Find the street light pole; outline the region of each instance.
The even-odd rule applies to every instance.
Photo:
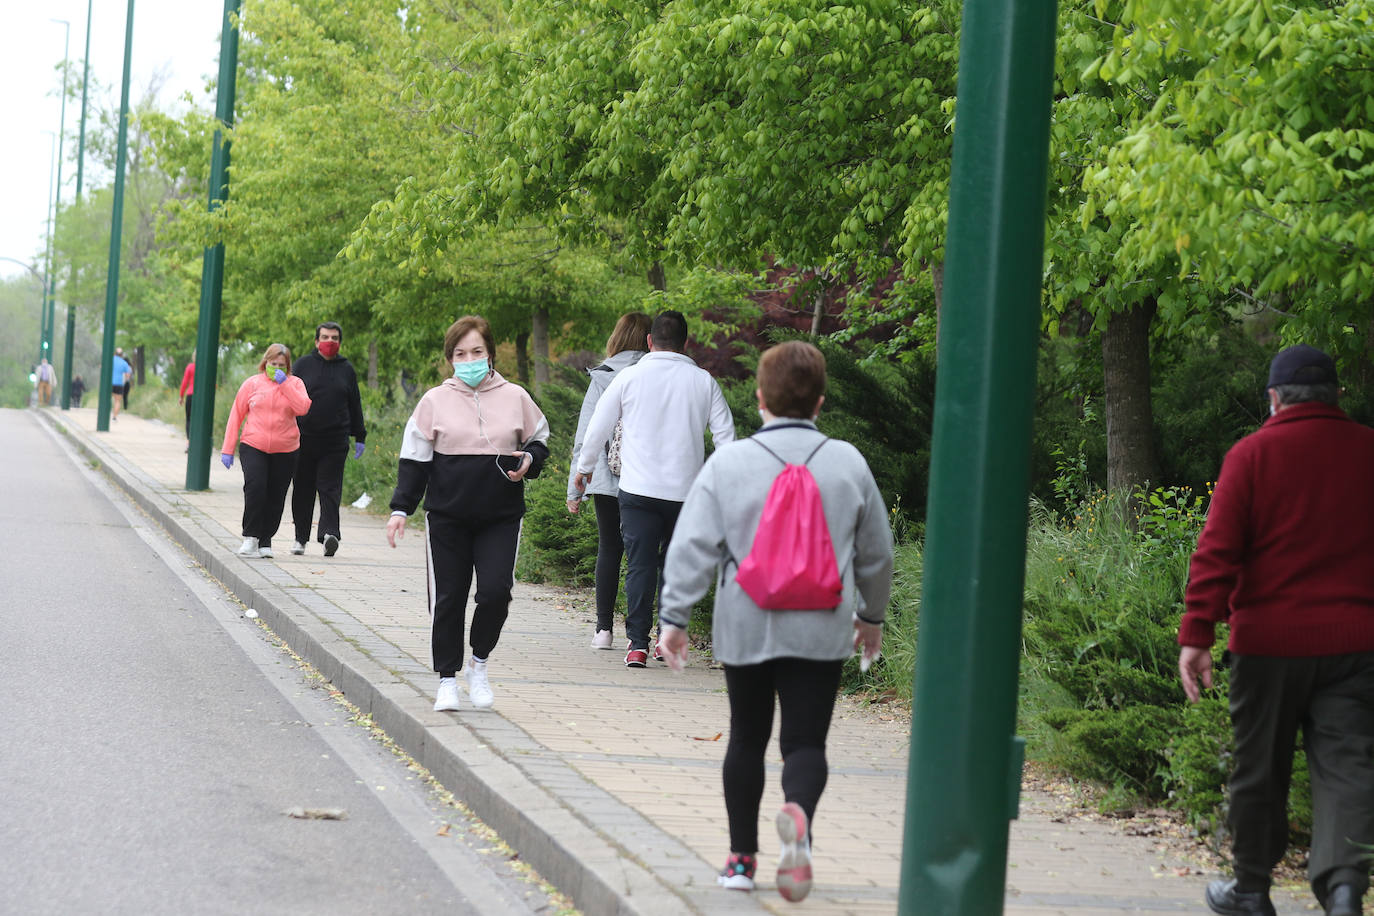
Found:
[[[85,129],[86,124],[89,72],[90,44],[93,0],[88,0],[88,8],[85,53],[83,63],[82,100],[79,131],[75,201],[79,203],[82,189]],[[72,365],[74,355],[75,305],[68,299],[62,392],[61,409],[70,410],[71,398]]]
[[[197,335],[196,361],[185,489],[195,491],[208,489],[210,451],[218,368],[218,353],[225,251],[221,241],[204,251],[200,308]],[[238,49],[238,21],[240,0],[224,0],[216,110],[217,122],[213,141],[209,193],[209,211],[213,213],[228,199],[230,144],[223,133],[233,127]]]
[[[56,257],[55,238],[62,183],[63,145],[65,129],[65,109],[69,69],[69,52],[70,24],[67,20],[49,19],[65,26],[64,41],[63,74],[59,127],[57,135],[57,164],[56,195],[53,205],[53,219],[50,229],[50,258],[49,283],[45,307],[45,319],[43,325],[42,355],[51,362],[52,345],[55,332],[55,303],[56,265],[52,262]]]
[[[132,42],[134,18],[134,0],[128,0],[122,82],[112,214],[111,235],[103,334],[97,431],[108,432],[112,398],[113,352],[116,328],[126,160]]]
[[[45,131],[52,139],[50,146],[50,167],[46,233],[44,259],[44,271],[40,301],[40,333],[39,352],[40,362],[46,355],[47,293],[52,269],[53,202],[56,148],[56,137],[52,131]]]

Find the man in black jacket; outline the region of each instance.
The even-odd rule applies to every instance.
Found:
[[[345,461],[348,453],[350,435],[355,441],[353,453],[355,459],[361,458],[365,448],[365,428],[356,373],[347,359],[339,355],[342,333],[338,323],[326,322],[317,326],[315,350],[297,360],[291,371],[302,380],[312,401],[310,411],[298,418],[301,440],[292,491],[292,508],[295,537],[291,550],[292,554],[303,554],[310,535],[315,498],[318,492],[320,508],[317,538],[324,546],[325,557],[336,554],[341,536],[339,514]]]

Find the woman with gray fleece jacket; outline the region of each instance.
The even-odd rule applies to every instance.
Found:
[[[728,888],[752,890],[757,862],[757,821],[764,785],[764,756],[771,732],[776,697],[781,706],[782,787],[786,801],[775,820],[782,846],[777,875],[777,889],[787,900],[802,900],[811,888],[811,823],[828,775],[825,746],[844,661],[860,646],[867,661],[877,657],[891,586],[893,560],[891,530],[881,495],[863,456],[849,443],[824,437],[813,423],[824,399],[825,359],[817,347],[795,340],[765,351],[758,368],[758,406],[766,423],[752,438],[721,447],[706,463],[687,495],[667,555],[660,613],[661,647],[669,664],[680,671],[687,658],[686,630],[693,605],[715,584],[711,651],[723,663],[730,706],[730,735],[722,770],[732,852],[717,882]],[[760,609],[734,578],[740,562],[749,555],[773,481],[785,463],[806,464],[818,487],[843,587],[839,607],[813,610]]]
[[[608,460],[608,446],[600,450],[590,482],[583,491],[576,487],[577,468],[587,429],[601,395],[620,371],[636,364],[645,354],[652,321],[645,313],[628,313],[621,316],[607,341],[605,362],[589,369],[589,382],[580,411],[569,469],[566,504],[569,513],[577,514],[584,500],[592,500],[598,529],[598,543],[595,567],[595,594],[597,618],[591,648],[612,650],[612,630],[615,606],[619,592],[621,563],[625,551],[618,504],[619,476],[612,473]]]

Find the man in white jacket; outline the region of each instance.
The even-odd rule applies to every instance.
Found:
[[[705,458],[704,433],[709,428],[715,448],[734,440],[733,418],[717,382],[684,353],[687,337],[686,319],[680,312],[669,310],[655,317],[648,339],[649,353],[633,366],[620,371],[598,402],[579,454],[575,484],[581,490],[590,479],[596,460],[620,421],[622,467],[618,499],[627,558],[626,588],[628,645],[626,667],[647,667],[654,610],[666,553],[683,501]]]

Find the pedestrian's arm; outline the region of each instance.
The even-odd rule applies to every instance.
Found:
[[[434,444],[426,421],[428,401],[422,400],[408,421],[403,434],[399,460],[397,482],[390,504],[394,519],[396,512],[408,516],[415,511],[424,495],[433,466]]]
[[[661,596],[660,622],[685,629],[689,621],[692,607],[706,594],[715,579],[718,566],[722,558],[725,539],[721,510],[715,490],[715,463],[708,462],[692,484],[676,523],[666,557]]]
[[[233,402],[227,423],[225,434],[220,454],[232,455],[236,447],[240,430],[248,412],[250,382],[246,381],[240,387]]]
[[[596,372],[594,371],[581,405],[571,455],[566,498],[570,504],[582,498],[582,492],[575,484],[579,457],[587,430],[599,399],[600,390],[595,378]],[[571,512],[577,510],[570,505]]]
[[[621,372],[612,382],[596,403],[576,464],[576,476],[588,479],[595,467],[597,455],[608,443],[614,430],[616,422],[620,420],[622,411],[623,381],[627,376]]]
[[[855,533],[854,556],[854,579],[859,601],[857,617],[865,623],[880,624],[884,621],[890,597],[893,572],[893,546],[890,522],[879,490],[866,464],[862,464],[865,479],[862,485],[864,497]]]
[[[298,377],[290,376],[282,383],[281,389],[294,416],[302,416],[308,413],[312,402],[303,383]]]
[[[539,476],[550,454],[547,444],[549,433],[549,426],[546,418],[526,393],[524,408],[524,421],[526,429],[533,427],[533,431],[521,445],[521,450],[530,457],[530,462],[521,479],[534,479]]]
[[[1185,593],[1185,612],[1181,622],[1178,640],[1181,646],[1209,648],[1215,640],[1215,626],[1229,617],[1230,600],[1244,567],[1250,523],[1249,512],[1253,491],[1248,451],[1233,449],[1224,461],[1209,507],[1207,519],[1190,562],[1188,582]]]
[[[365,443],[366,433],[364,418],[356,372],[350,371],[349,380],[349,391],[350,431],[356,443],[361,444]]]
[[[713,378],[711,385],[709,423],[714,447],[718,449],[725,444],[734,440],[735,432],[733,416],[718,383]]]

